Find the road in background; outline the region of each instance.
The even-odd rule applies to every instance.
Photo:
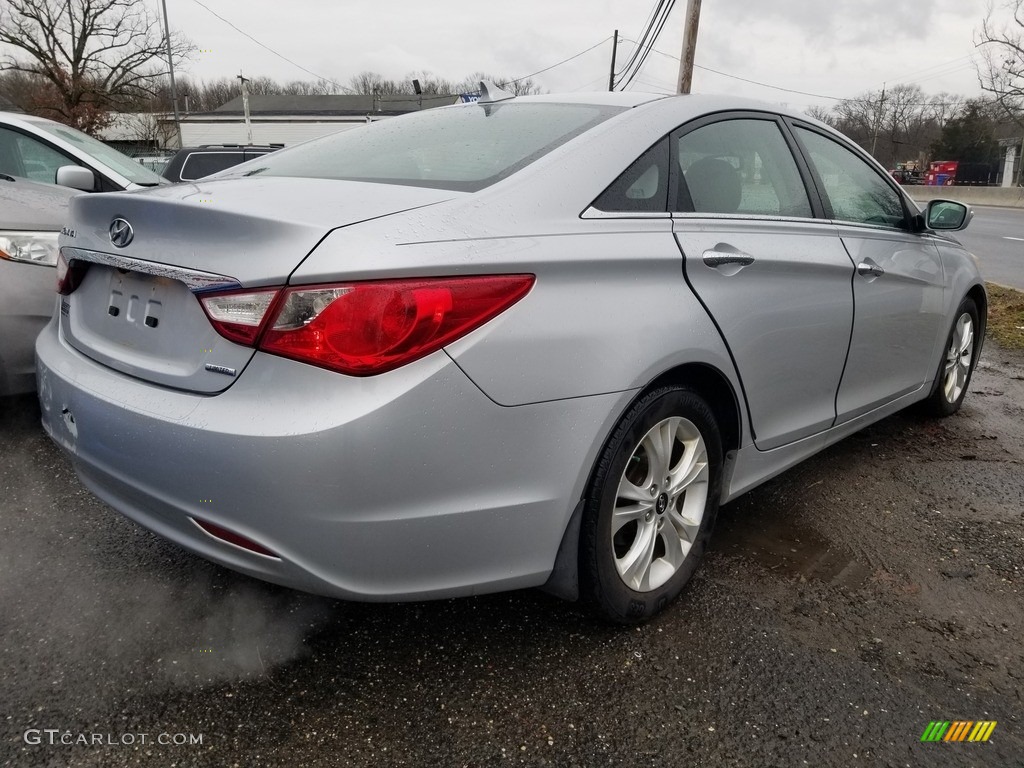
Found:
[[[986,280],[1015,288],[1024,291],[1024,209],[974,206],[975,217],[966,230],[954,234],[962,244],[979,258],[981,271]],[[949,197],[956,199],[955,191]]]

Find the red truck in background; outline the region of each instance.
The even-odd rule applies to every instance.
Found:
[[[967,163],[956,161],[933,161],[929,165],[925,175],[925,184],[931,186],[974,185],[993,185],[997,183],[999,168],[998,163]]]

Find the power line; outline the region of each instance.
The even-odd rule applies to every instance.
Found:
[[[266,50],[303,71],[319,79],[330,83],[342,89],[341,83],[312,71],[273,49],[243,30],[199,0],[192,0],[197,4],[239,33]],[[560,66],[598,47],[612,38],[609,36],[590,47],[576,54],[554,64],[532,73],[509,81],[511,83],[516,83]]]
[[[674,7],[676,0],[667,0],[667,2],[659,2],[651,23],[639,42],[633,56],[630,61],[632,67],[628,64],[623,68],[616,85],[621,89],[627,88],[643,67],[663,28]]]
[[[702,66],[694,65],[700,69],[729,78],[785,92],[837,101],[864,104],[876,104],[878,99],[869,99],[846,97],[838,97],[829,95],[812,93],[773,85],[741,77]],[[944,102],[906,102],[905,106],[931,106],[948,105]]]
[[[589,81],[583,85],[573,89],[571,92],[577,92],[591,89],[599,83],[603,83],[606,79],[604,75],[596,79]]]
[[[623,66],[620,71],[614,74],[621,80],[622,74],[630,69],[636,61],[639,55],[641,48],[648,45],[648,38],[654,26],[657,17],[663,8],[666,0],[657,0],[649,15],[644,25],[644,30],[640,36],[640,42],[633,41],[635,47],[629,59]]]
[[[907,81],[911,83],[916,82],[920,83],[940,77],[952,75],[958,72],[976,68],[976,63],[972,61],[968,63],[963,63],[957,66],[941,70],[929,75],[912,79]]]
[[[244,31],[209,7],[199,0],[192,0],[197,4],[209,12],[217,18],[250,40],[271,53],[301,70],[319,79],[330,83],[340,88],[343,88],[340,83],[330,78],[318,74],[306,68],[289,58],[271,48],[251,35]]]
[[[728,78],[767,88],[795,94],[837,101],[870,104],[874,104],[877,100],[840,97],[797,90],[774,85],[754,80],[696,64],[696,68]],[[656,49],[652,49],[654,52],[678,62],[680,58]],[[934,102],[914,102],[907,106],[939,106]]]
[[[576,54],[554,64],[532,73],[521,77],[510,80],[509,83],[514,83],[531,78],[537,75],[555,68],[581,56],[598,47],[612,38],[608,36],[598,42],[590,47]]]
[[[898,80],[902,82],[914,82],[920,79],[927,79],[933,75],[922,78],[915,77],[918,75],[922,75],[931,71],[945,68],[947,66],[961,62],[969,61],[974,62],[975,55],[973,52],[968,55],[913,71],[904,76],[891,78],[886,82],[890,82]]]
[[[666,95],[676,95],[674,90],[669,86],[647,80],[641,77],[636,78],[636,83],[652,90],[650,92]]]
[[[695,68],[714,73],[729,78],[768,88],[796,94],[839,101],[850,100],[843,97],[839,97],[796,90],[773,85],[735,75],[717,70],[707,67],[695,64]],[[677,62],[681,58],[652,47],[653,52]]]
[[[769,84],[727,73],[707,67],[699,65],[695,65],[696,68],[729,78],[772,89],[795,94],[827,99],[838,101],[846,101],[850,100],[843,97],[839,97],[802,91]]]
[[[669,0],[664,12],[660,18],[658,26],[651,39],[650,43],[642,55],[625,85],[627,88],[629,84],[635,78],[645,64],[654,45],[663,30],[664,26],[674,7],[676,0]]]

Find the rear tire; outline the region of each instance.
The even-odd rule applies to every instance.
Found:
[[[960,408],[967,391],[977,359],[981,338],[979,334],[979,314],[973,298],[965,297],[954,315],[954,322],[947,337],[936,375],[938,380],[934,391],[923,404],[924,413],[932,416],[945,417],[956,413]]]
[[[721,494],[722,447],[719,430],[710,407],[695,392],[677,387],[665,387],[650,392],[636,401],[622,418],[598,459],[585,500],[581,535],[580,568],[584,596],[599,615],[616,623],[632,624],[649,619],[676,598],[696,570],[711,534]]]

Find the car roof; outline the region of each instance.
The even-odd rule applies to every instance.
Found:
[[[570,104],[584,104],[625,108],[629,110],[635,108],[669,109],[683,120],[689,120],[720,112],[765,112],[795,119],[818,126],[834,133],[834,129],[799,110],[777,103],[723,94],[672,94],[636,92],[632,91],[620,92],[597,91],[591,92],[548,94],[516,97],[492,103],[499,104],[532,103]],[[469,102],[436,109],[456,109],[480,103]]]
[[[0,110],[0,121],[22,124],[30,124],[34,122],[44,122],[59,125],[61,124],[47,118],[37,116],[23,113],[4,112]]]
[[[58,231],[67,219],[68,201],[73,197],[86,193],[65,187],[33,181],[0,173],[0,229],[25,230]]]
[[[521,96],[493,102],[497,104],[506,103],[553,103],[588,104],[627,107],[632,107],[649,102],[666,98],[666,94],[657,94],[629,91],[592,91],[594,92],[561,93]],[[470,104],[480,104],[480,102],[466,102]]]
[[[546,94],[529,96],[521,96],[493,103],[555,103],[604,105],[630,108],[658,101],[685,100],[689,111],[696,114],[724,111],[766,111],[806,119],[810,119],[802,113],[780,104],[725,94],[671,94],[624,91],[609,92],[605,91]]]

